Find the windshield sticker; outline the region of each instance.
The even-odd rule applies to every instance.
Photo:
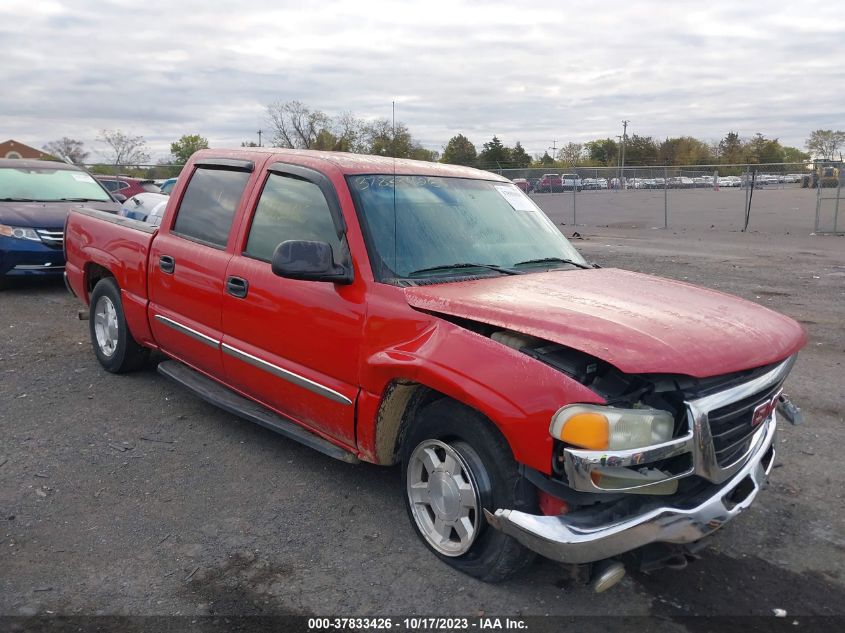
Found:
[[[536,210],[534,205],[530,199],[525,195],[514,185],[494,185],[495,188],[512,207],[517,210],[534,212]]]
[[[94,180],[90,175],[83,173],[71,173],[73,179],[79,182],[89,183],[90,184],[94,184]]]

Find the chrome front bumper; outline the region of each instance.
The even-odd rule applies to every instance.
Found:
[[[615,523],[593,525],[581,518],[576,519],[567,515],[555,516],[539,516],[508,509],[497,509],[494,514],[485,510],[487,521],[494,527],[511,536],[530,549],[548,558],[565,563],[588,563],[615,556],[655,542],[692,543],[710,534],[749,507],[766,481],[775,457],[774,441],[777,425],[777,415],[773,413],[765,428],[753,444],[750,456],[710,497],[687,502],[688,507],[661,506]]]

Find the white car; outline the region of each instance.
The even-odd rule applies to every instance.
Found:
[[[576,191],[581,191],[582,187],[582,183],[579,174],[563,174],[561,177],[563,191],[570,191],[574,189]]]
[[[157,193],[141,193],[127,199],[123,204],[118,215],[142,221],[155,226],[159,226],[161,222],[169,197],[168,195]]]

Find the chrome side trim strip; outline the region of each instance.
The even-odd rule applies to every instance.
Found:
[[[220,345],[220,341],[204,334],[162,315],[156,314],[155,319],[173,329],[215,349],[219,349]]]
[[[336,391],[293,372],[282,368],[222,342],[222,351],[227,354],[255,367],[261,369],[296,385],[336,402],[346,405],[353,405],[352,401],[342,394]]]

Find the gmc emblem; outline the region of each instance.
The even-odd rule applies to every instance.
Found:
[[[771,416],[776,409],[782,390],[779,390],[771,399],[762,403],[755,408],[752,414],[751,423],[752,427],[756,427]]]

